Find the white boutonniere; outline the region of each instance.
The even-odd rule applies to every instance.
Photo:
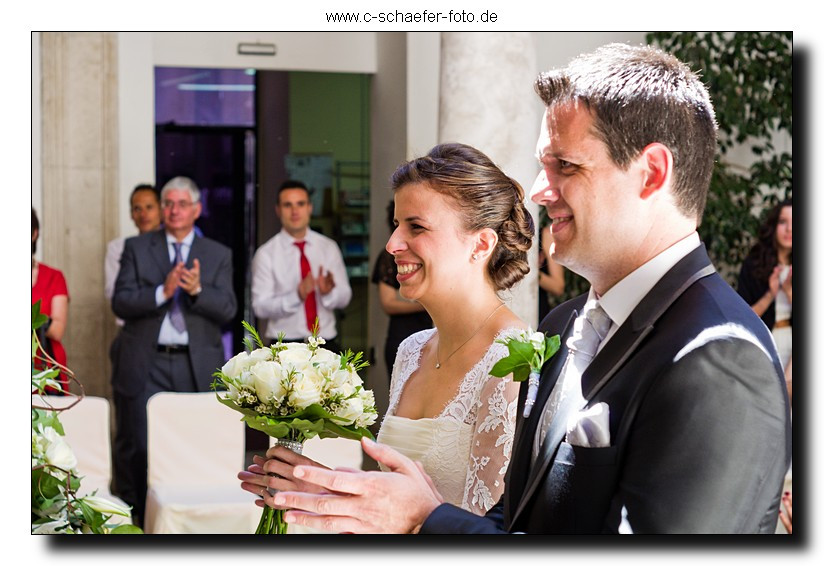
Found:
[[[528,379],[528,386],[527,397],[524,408],[523,417],[528,418],[537,396],[541,369],[545,362],[551,358],[560,348],[560,335],[547,336],[543,333],[528,329],[518,334],[497,341],[507,346],[509,355],[499,360],[491,369],[490,374],[496,377],[503,377],[512,374],[514,381],[520,382]]]

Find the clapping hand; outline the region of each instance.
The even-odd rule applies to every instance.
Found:
[[[178,262],[167,275],[164,284],[163,293],[166,300],[170,299],[180,284],[182,275],[185,270],[185,268],[182,262]]]
[[[318,287],[319,290],[322,295],[325,295],[332,291],[335,286],[335,283],[333,275],[331,271],[327,271],[325,275],[322,265],[319,270]]]
[[[307,296],[314,291],[315,285],[315,280],[310,270],[299,284],[298,289],[298,293],[301,301],[305,301]]]
[[[284,516],[286,522],[333,532],[360,533],[416,533],[424,521],[444,500],[420,465],[387,446],[363,438],[360,442],[365,453],[388,468],[389,472],[346,470],[340,469],[330,470],[315,466],[298,465],[292,471],[292,477],[320,488],[314,493],[287,491],[279,492],[273,497],[274,507],[288,509]]]
[[[780,273],[782,269],[780,265],[776,265],[773,270],[768,280],[768,287],[773,299],[777,296],[779,290],[780,284]]]
[[[183,267],[180,276],[179,286],[190,295],[196,294],[200,288],[200,267],[198,258],[193,258],[193,266],[190,270]]]

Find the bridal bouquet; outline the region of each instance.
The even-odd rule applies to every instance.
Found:
[[[340,355],[321,347],[325,342],[317,333],[317,327],[306,343],[284,343],[282,334],[274,345],[266,347],[255,329],[244,320],[243,325],[252,337],[246,339],[247,350],[236,355],[213,375],[217,378],[211,386],[217,391],[217,400],[242,414],[242,420],[249,426],[279,440],[283,445],[300,447],[305,440],[315,437],[339,437],[357,440],[364,436],[373,437],[368,427],[376,421],[377,415],[373,391],[363,388],[363,382],[357,372],[368,365],[361,353],[353,354],[350,350]],[[282,511],[266,507],[255,534],[285,534],[286,526],[282,519]]]

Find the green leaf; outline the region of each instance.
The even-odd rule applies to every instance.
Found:
[[[547,338],[545,342],[545,353],[544,355],[545,363],[553,356],[555,355],[560,348],[560,336],[557,334]]]
[[[529,366],[522,365],[517,367],[513,370],[513,380],[517,382],[522,382],[528,378],[531,370]]]
[[[247,348],[252,351],[253,349],[252,345],[256,345],[260,348],[265,347],[258,332],[251,324],[244,320],[242,322],[242,326],[251,334],[253,341],[252,343],[246,342]]]
[[[502,378],[512,373],[520,366],[525,366],[528,370],[529,364],[522,361],[514,360],[509,356],[508,356],[499,360],[493,366],[490,371],[490,375]]]
[[[109,532],[112,534],[143,534],[143,531],[138,527],[134,525],[130,524],[121,524],[114,528]]]
[[[41,299],[31,306],[32,320],[32,330],[34,330],[45,324],[49,317],[40,312]]]

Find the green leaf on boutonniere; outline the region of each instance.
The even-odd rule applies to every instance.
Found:
[[[545,342],[545,349],[543,359],[546,360],[550,359],[560,348],[560,336],[557,334],[547,338]]]
[[[541,343],[542,333],[535,333],[527,331],[519,337],[510,337],[499,341],[507,346],[509,355],[499,360],[490,371],[491,376],[504,377],[511,374],[514,381],[520,382],[526,380],[532,371],[539,371],[546,360],[556,353],[560,346],[560,337],[556,335],[549,337],[544,337]]]

